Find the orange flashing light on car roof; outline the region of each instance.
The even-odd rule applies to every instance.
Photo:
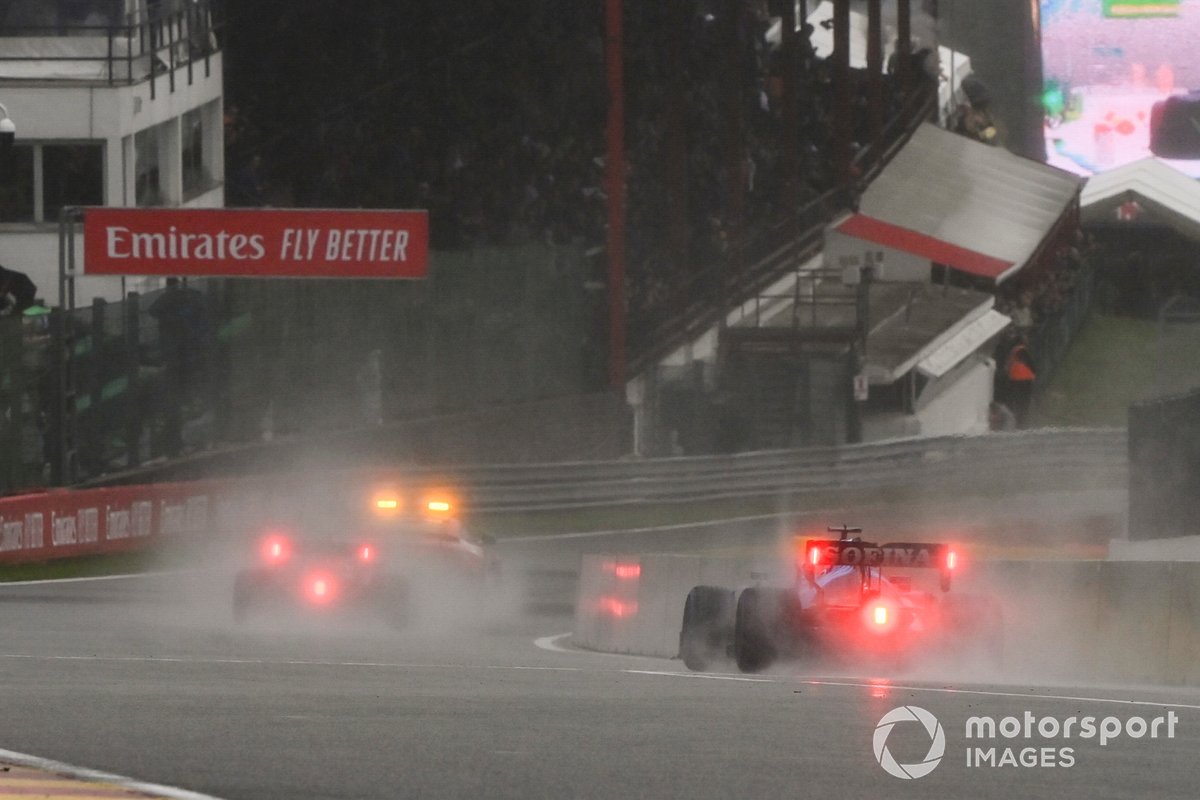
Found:
[[[380,510],[397,510],[399,507],[399,501],[394,498],[378,498],[375,502],[375,507]]]
[[[449,513],[452,509],[452,505],[449,501],[443,500],[429,500],[426,505],[427,509],[428,510],[435,513]]]

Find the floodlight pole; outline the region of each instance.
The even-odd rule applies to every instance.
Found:
[[[623,50],[623,0],[606,0],[606,65],[609,101],[607,124],[606,184],[608,205],[607,253],[608,257],[609,355],[609,382],[612,389],[623,389],[626,379],[625,205],[626,177],[624,131]]]

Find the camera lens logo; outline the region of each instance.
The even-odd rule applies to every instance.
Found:
[[[884,715],[878,723],[873,735],[873,749],[876,760],[887,773],[901,779],[916,779],[926,776],[936,768],[944,755],[946,744],[944,731],[940,723],[934,715],[925,709],[915,706],[902,706],[893,709]],[[930,746],[923,760],[917,763],[903,764],[897,762],[886,745],[894,727],[902,722],[916,722],[922,726],[930,741]]]

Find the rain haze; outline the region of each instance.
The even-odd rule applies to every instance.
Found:
[[[1028,4],[911,0],[776,0],[332,2],[300,0],[0,0],[0,797],[319,798],[1034,797],[1195,797],[1200,739],[1200,491],[1200,135],[1195,37],[1200,0],[1042,0]]]

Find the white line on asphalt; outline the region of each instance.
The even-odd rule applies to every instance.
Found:
[[[601,537],[621,535],[631,535],[725,525],[735,523],[770,520],[793,516],[795,512],[780,512],[782,513],[754,515],[714,520],[633,528],[537,535],[528,535],[500,538],[499,543],[538,541]]]
[[[51,584],[63,584],[97,582],[168,576],[187,574],[191,572],[190,570],[174,570],[111,575],[29,580],[7,581],[0,581],[0,589],[12,586],[21,586]]]
[[[700,673],[687,673],[664,671],[624,669],[623,673],[657,676],[696,679],[719,680],[742,682],[758,682],[775,683],[774,679],[766,678],[755,678],[722,674]]]
[[[54,773],[80,780],[114,784],[131,791],[178,800],[220,800],[214,796],[164,785],[140,781],[111,773],[76,766],[57,761],[8,750],[0,749],[0,761],[6,762],[20,766]]]
[[[845,509],[819,509],[815,510],[777,512],[768,514],[750,515],[730,518],[634,528],[538,535],[504,536],[499,539],[499,544],[545,540],[556,540],[665,532],[695,528],[712,527],[730,524],[778,519],[797,519],[816,516],[821,517],[836,513],[843,514]],[[880,507],[875,505],[858,507],[859,512]]]
[[[574,667],[523,665],[492,665],[466,664],[335,661],[273,659],[205,658],[77,655],[0,654],[0,659],[43,661],[78,661],[82,662],[217,665],[282,666],[342,667],[401,669],[436,669],[577,672],[589,671],[584,668]]]
[[[848,681],[808,680],[799,680],[804,685],[858,688],[877,690],[882,689],[904,691],[916,691],[934,693],[1017,698],[1029,700],[1051,700],[1069,702],[1084,702],[1103,703],[1138,706],[1200,710],[1200,705],[1142,700],[1136,700],[1096,697],[1029,693],[944,687],[935,687]]]
[[[567,637],[571,636],[572,631],[559,634],[541,637],[534,640],[534,645],[541,649],[553,652],[566,653],[571,653],[575,651],[559,646],[557,642]]]

